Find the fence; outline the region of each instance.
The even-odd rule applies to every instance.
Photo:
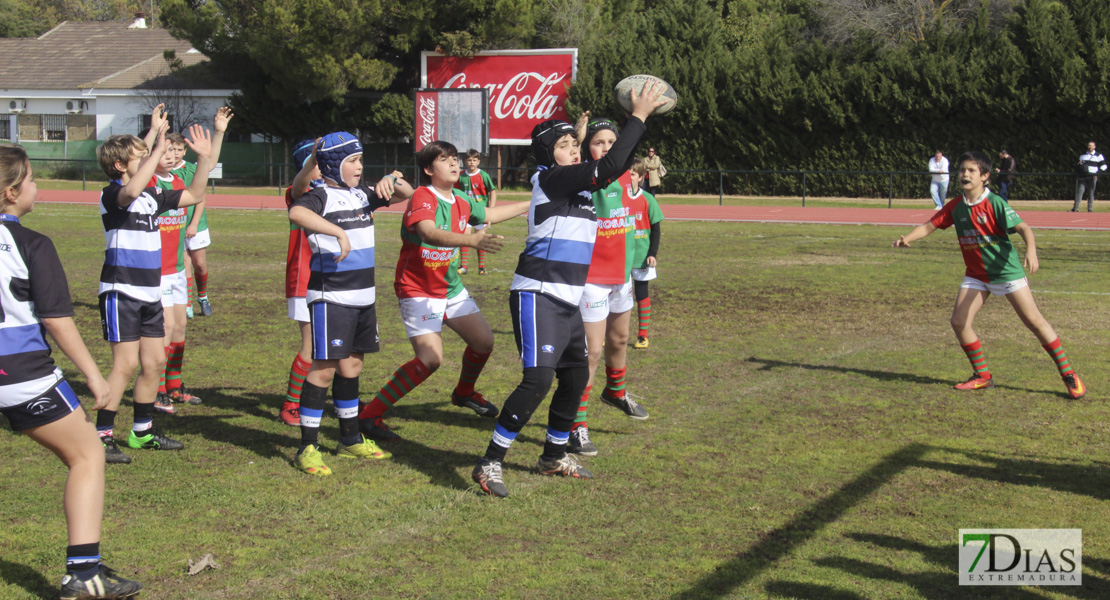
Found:
[[[929,198],[930,173],[923,171],[774,170],[669,169],[660,189],[663,194],[715,194],[722,205],[726,196],[763,196],[800,198],[803,207],[808,197],[836,197],[887,198],[890,207],[894,198]],[[297,172],[292,164],[265,162],[224,162],[222,178],[211,181],[213,192],[219,187],[273,187],[280,192],[289,184]],[[1017,173],[1010,188],[1010,198],[1025,200],[1074,199],[1076,177],[1071,173],[1046,173]],[[32,164],[38,178],[80,181],[83,189],[97,189],[108,181],[96,161],[68,159],[33,159]],[[502,189],[527,189],[534,169],[526,167],[486,167],[496,182],[500,177]],[[372,174],[399,170],[411,181],[418,181],[415,165],[364,165],[364,172],[373,180]],[[953,174],[949,189],[949,198],[958,187]]]

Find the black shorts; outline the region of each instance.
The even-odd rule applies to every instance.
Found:
[[[163,307],[160,301],[143,302],[118,292],[110,291],[99,295],[99,306],[103,337],[108,342],[127,342],[138,341],[140,337],[161,338],[165,336]]]
[[[319,301],[309,305],[309,311],[312,334],[312,359],[317,360],[337,360],[344,359],[355,353],[365,354],[379,352],[379,339],[376,318],[376,305],[361,307],[350,307]]]
[[[24,403],[4,408],[0,408],[0,412],[9,420],[12,431],[22,431],[51,423],[60,420],[76,410],[84,410],[75,394],[67,382],[63,379],[45,393]]]
[[[512,291],[510,295],[510,307],[516,343],[521,356],[524,368],[537,367],[558,368],[588,366],[588,351],[582,317],[578,306],[573,306],[540,293],[519,291]]]

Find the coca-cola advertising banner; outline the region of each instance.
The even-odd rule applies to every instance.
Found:
[[[518,145],[529,145],[531,130],[538,123],[553,118],[571,121],[564,106],[569,86],[576,78],[577,48],[489,51],[469,57],[451,57],[432,52],[423,52],[421,56],[421,88],[484,88],[489,90],[489,136],[491,144]]]

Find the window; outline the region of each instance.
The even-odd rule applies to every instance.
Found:
[[[44,114],[42,117],[42,123],[44,134],[44,141],[66,141],[66,133],[67,115],[58,115]]]
[[[139,130],[137,133],[140,137],[150,128],[151,120],[151,115],[149,114],[141,115],[139,120],[140,126]],[[176,131],[175,126],[175,120],[173,114],[168,115],[169,131],[171,132]]]
[[[6,116],[0,116],[0,140],[7,141],[11,139],[11,128],[10,119]]]

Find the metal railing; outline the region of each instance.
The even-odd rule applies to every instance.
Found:
[[[800,198],[803,208],[810,197],[887,198],[891,208],[895,198],[929,198],[930,173],[926,171],[882,170],[757,170],[683,169],[671,168],[662,182],[661,193],[718,195],[718,205],[723,205],[726,196],[771,197]],[[210,180],[213,194],[218,187],[273,187],[280,195],[296,173],[292,164],[284,163],[249,162],[223,163],[223,177]],[[1074,199],[1075,176],[1072,172],[1016,173],[1009,194],[1014,200]],[[108,180],[96,161],[75,159],[32,159],[31,160],[37,178],[80,181],[83,190],[104,185]],[[487,167],[487,171],[503,189],[527,189],[534,169],[529,167]],[[373,174],[399,170],[411,181],[420,184],[417,167],[411,165],[364,165],[367,180],[374,180]],[[957,188],[954,174],[949,184],[949,198]]]

